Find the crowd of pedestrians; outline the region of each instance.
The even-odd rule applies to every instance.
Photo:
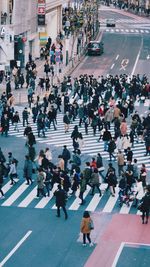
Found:
[[[77,78],[65,77],[60,87],[56,86],[52,90],[45,94],[42,101],[38,95],[36,99],[32,98],[29,101],[29,107],[25,107],[21,115],[16,110],[13,95],[8,95],[4,92],[1,96],[0,114],[1,126],[1,136],[8,136],[10,125],[13,125],[15,131],[19,131],[19,123],[22,123],[24,130],[24,136],[26,137],[27,155],[25,155],[25,160],[23,172],[28,185],[33,183],[33,169],[36,174],[37,180],[37,197],[41,196],[45,197],[50,195],[55,183],[59,184],[57,192],[63,189],[65,193],[64,202],[78,191],[82,206],[85,202],[84,193],[89,185],[91,188],[91,195],[94,195],[96,189],[101,198],[102,195],[100,184],[104,182],[108,184],[106,191],[110,190],[110,194],[114,197],[116,192],[115,188],[118,184],[120,191],[119,195],[120,199],[120,204],[123,204],[123,198],[127,197],[128,199],[133,190],[133,186],[137,183],[137,189],[141,182],[143,190],[143,197],[148,184],[146,167],[143,163],[139,170],[137,166],[138,163],[132,150],[136,142],[141,142],[145,148],[145,155],[150,155],[150,113],[141,117],[134,105],[135,101],[143,102],[150,98],[150,86],[146,76],[134,75],[131,78],[124,74],[119,76],[111,76],[106,77],[100,76],[96,78],[92,75],[89,76],[85,74]],[[63,112],[64,133],[69,133],[72,140],[73,151],[69,151],[65,145],[62,152],[58,157],[58,161],[54,162],[49,148],[40,151],[38,157],[36,149],[36,136],[46,138],[47,131],[57,130],[57,114]],[[104,151],[109,153],[109,161],[108,168],[104,171],[103,161],[100,153],[94,158],[84,164],[82,161],[82,149],[84,145],[84,139],[83,135],[80,131],[80,127],[84,127],[86,136],[89,132],[89,128],[93,128],[93,133],[98,143],[102,140],[104,145]],[[18,177],[16,160],[12,157],[12,161],[7,164],[7,161],[1,160],[1,169],[4,169],[4,176],[9,177],[12,184],[16,183],[14,179]],[[28,71],[32,73],[26,86],[35,87],[33,75],[34,66],[31,71],[31,67],[27,67]],[[37,136],[33,132],[28,119],[32,115],[33,122],[37,127]],[[66,212],[65,205],[58,205],[57,215],[60,216],[60,207],[62,206],[65,214],[65,218],[69,218]],[[75,121],[76,125],[71,133],[70,129],[70,124]],[[118,171],[113,166],[112,161],[116,162],[118,166]],[[135,203],[137,207],[138,200],[137,196]],[[112,135],[112,127],[115,133]],[[57,194],[53,193],[57,198]],[[142,199],[142,193],[140,198]]]

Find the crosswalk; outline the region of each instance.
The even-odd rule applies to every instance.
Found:
[[[49,146],[53,145],[57,148],[61,147],[66,144],[69,150],[73,151],[73,149],[71,135],[72,132],[75,125],[78,125],[79,121],[79,119],[77,119],[70,124],[69,132],[65,133],[64,129],[63,118],[63,114],[59,113],[57,117],[57,130],[53,130],[53,128],[47,130],[46,133],[46,138],[38,137],[37,134],[37,125],[32,122],[32,117],[30,116],[29,122],[36,137],[36,141],[44,145],[48,145]],[[104,144],[102,140],[101,139],[98,143],[99,135],[98,131],[95,137],[93,134],[93,130],[89,125],[88,134],[88,135],[85,134],[85,130],[83,125],[82,127],[79,127],[79,131],[82,133],[84,142],[82,147],[81,149],[82,155],[85,154],[92,156],[96,156],[98,152],[102,154],[103,159],[109,160],[109,157],[108,152],[104,151]],[[135,158],[136,158],[138,162],[138,166],[141,167],[141,164],[144,163],[146,164],[148,170],[150,170],[150,157],[144,155],[145,153],[145,147],[144,143],[141,142],[137,143],[135,141],[135,145],[132,149],[134,157]],[[21,123],[19,123],[18,128],[19,128],[19,132],[15,131],[13,126],[11,124],[10,128],[9,133],[10,136],[14,136],[20,138],[24,138],[23,134],[24,132],[24,128]],[[112,124],[110,130],[110,131],[113,137],[114,133],[114,128]],[[15,109],[21,113],[22,111],[22,107],[19,106]],[[149,103],[147,99],[144,104],[146,107],[150,104]],[[139,101],[135,102],[135,106],[139,105]]]
[[[71,211],[83,210],[87,210],[92,212],[97,211],[111,213],[130,214],[141,214],[133,206],[133,201],[130,202],[129,207],[124,203],[121,207],[119,204],[119,195],[118,197],[119,189],[117,186],[116,189],[115,197],[111,196],[109,191],[105,191],[107,184],[102,183],[100,187],[102,192],[102,196],[100,198],[99,193],[95,192],[94,196],[90,196],[91,189],[89,185],[83,195],[85,201],[85,205],[80,205],[81,201],[79,198],[79,189],[77,190],[76,195],[69,195],[67,203],[67,209]],[[23,180],[19,180],[15,185],[10,185],[10,181],[7,181],[2,188],[5,194],[5,199],[0,198],[0,206],[5,207],[11,207],[41,209],[50,209],[55,210],[56,208],[55,202],[55,198],[53,194],[57,187],[57,184],[55,184],[51,192],[49,197],[36,198],[37,188],[34,182],[32,185],[27,185]]]
[[[150,30],[146,29],[135,29],[137,28],[133,29],[127,28],[128,29],[124,28],[109,28],[103,27],[101,28],[104,32],[113,33],[128,34],[149,34],[150,32]]]

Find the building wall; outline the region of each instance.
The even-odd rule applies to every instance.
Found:
[[[63,1],[61,0],[46,0],[46,28],[47,36],[51,36],[53,42],[56,38],[59,32],[62,28],[62,5]]]

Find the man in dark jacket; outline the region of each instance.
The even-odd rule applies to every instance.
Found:
[[[110,130],[109,132],[107,128],[106,128],[103,134],[104,147],[104,151],[107,151],[108,147],[108,142],[109,142],[111,138],[111,135]]]
[[[31,184],[33,183],[32,178],[33,168],[33,164],[31,160],[28,155],[25,156],[24,169],[24,176],[27,182],[26,184],[29,185],[29,182],[30,180]]]
[[[25,121],[28,126],[29,113],[27,109],[27,107],[25,107],[22,113],[23,125],[24,128],[25,126]]]
[[[3,181],[4,172],[4,168],[3,161],[0,161],[0,192],[2,196],[1,198],[3,199],[4,197],[4,193],[2,189]]]
[[[67,169],[68,160],[72,157],[70,155],[70,151],[68,150],[66,145],[64,145],[64,148],[62,152],[62,156],[64,160],[64,170],[68,170]]]
[[[65,219],[69,218],[68,217],[66,209],[65,205],[66,207],[66,192],[62,189],[60,184],[59,183],[58,188],[54,193],[55,198],[56,196],[56,201],[57,213],[57,217],[60,217],[60,208],[61,206],[63,210],[65,215]]]
[[[150,185],[147,186],[147,187],[145,196],[142,198],[141,202],[140,206],[141,205],[140,211],[142,212],[142,224],[145,224],[143,223],[147,224],[148,222],[149,215],[150,209]],[[144,220],[146,216],[146,221],[144,221]]]

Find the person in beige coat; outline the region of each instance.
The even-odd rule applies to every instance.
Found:
[[[118,176],[121,177],[121,175],[124,171],[123,167],[124,169],[124,165],[125,161],[124,156],[121,150],[119,150],[118,153],[117,157],[118,169]]]
[[[64,172],[64,160],[62,156],[60,155],[58,157],[59,159],[58,166],[62,172],[63,170]]]
[[[121,113],[120,109],[116,106],[115,108],[114,106],[114,110],[113,115],[114,119],[118,119],[119,118]]]
[[[93,246],[93,243],[91,241],[90,234],[92,229],[90,227],[91,222],[92,224],[92,220],[88,211],[84,211],[82,221],[81,219],[81,223],[80,230],[83,235],[83,246],[86,246],[86,239],[87,237],[90,246]]]

